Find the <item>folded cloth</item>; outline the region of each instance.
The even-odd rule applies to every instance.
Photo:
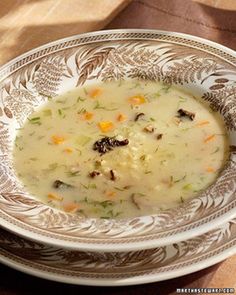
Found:
[[[179,32],[185,33],[205,38],[209,40],[214,41],[236,50],[236,11],[220,9],[190,0],[134,0],[131,4],[116,17],[105,29],[132,28],[156,29]]]

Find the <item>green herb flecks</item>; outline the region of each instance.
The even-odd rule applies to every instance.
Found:
[[[189,127],[185,127],[187,128],[181,128],[180,130],[183,132],[185,132],[193,128]]]
[[[187,98],[185,98],[181,96],[179,96],[179,102],[182,103],[187,101]]]
[[[113,188],[119,191],[124,191],[126,189],[118,188],[120,187],[115,187]]]
[[[39,117],[34,117],[32,118],[28,118],[28,120],[30,123],[31,124],[37,125],[41,125],[41,118]]]
[[[19,142],[22,138],[22,136],[16,136],[14,144],[16,148],[20,151],[22,151],[24,149],[19,143]]]
[[[42,172],[45,173],[49,173],[54,171],[59,167],[58,163],[52,163],[48,165],[48,168],[44,169],[42,169]]]
[[[51,171],[53,171],[58,168],[58,163],[51,163],[50,165],[49,163],[48,169]]]
[[[104,208],[105,209],[109,207],[114,205],[114,202],[110,200],[106,200],[101,202],[95,201],[94,204],[97,205],[98,205]]]
[[[165,85],[165,86],[161,88],[161,92],[162,90],[166,95],[168,93],[171,87],[171,85]]]
[[[159,146],[157,146],[154,151],[154,153],[157,153],[159,149]]]
[[[83,98],[79,96],[76,101],[77,103],[82,102],[83,102],[87,99],[85,98]]]
[[[191,183],[187,183],[189,184],[185,184],[182,188],[182,189],[187,191],[192,190],[193,190],[193,187]]]
[[[188,175],[185,174],[184,176],[180,178],[173,181],[175,183],[177,183],[183,181],[186,177]]]
[[[75,149],[78,153],[80,157],[82,155],[82,151],[80,149],[76,148]]]
[[[184,199],[181,195],[180,198],[180,202],[183,203],[184,203],[185,200]]]
[[[114,111],[119,109],[117,108],[109,108],[104,106],[99,103],[99,101],[97,101],[96,100],[95,105],[93,109],[100,109],[108,111]]]
[[[85,108],[81,108],[81,109],[77,111],[77,114],[82,114],[86,113],[86,109]]]
[[[61,104],[65,104],[66,103],[66,99],[64,100],[56,100],[56,103]]]
[[[154,98],[156,99],[160,97],[162,95],[158,92],[157,92],[153,94]]]
[[[97,187],[95,183],[91,183],[87,185],[86,185],[82,183],[80,183],[82,187],[86,189],[87,190],[92,189],[96,189]]]
[[[210,154],[214,154],[220,151],[220,147],[216,147],[215,150]]]
[[[52,110],[50,109],[47,109],[43,110],[43,115],[46,117],[51,117],[52,115]]]
[[[58,109],[58,115],[62,118],[64,119],[66,116],[63,110],[62,109]]]
[[[147,160],[146,159],[146,155],[145,154],[141,156],[140,155],[140,160],[143,161]]]
[[[80,176],[80,171],[67,171],[66,174],[68,177],[73,177]]]
[[[138,81],[136,82],[134,82],[133,87],[132,85],[129,89],[131,90],[134,89],[138,89],[136,88],[141,87],[141,83]]]
[[[106,213],[106,216],[102,216],[99,218],[104,219],[111,219],[115,218],[121,214],[123,213],[121,212],[114,212],[114,210],[112,209],[110,210]]]
[[[143,173],[148,174],[152,174],[152,171],[148,170],[147,170]]]
[[[166,165],[167,164],[167,160],[161,160],[160,163],[160,165]]]
[[[84,197],[84,199],[80,202],[89,203],[88,197],[86,197],[88,196]]]
[[[46,135],[40,135],[42,136],[38,136],[37,139],[40,140],[46,137],[44,136]]]
[[[200,177],[201,182],[204,182],[206,178],[207,177],[201,176]]]
[[[35,157],[32,157],[28,159],[31,161],[37,161],[39,159]]]

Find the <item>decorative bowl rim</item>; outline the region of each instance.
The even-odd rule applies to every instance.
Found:
[[[133,239],[132,237],[115,239],[101,239],[101,243],[98,239],[91,238],[91,242],[83,242],[83,240],[74,239],[67,239],[63,234],[57,233],[52,237],[50,237],[50,233],[43,229],[38,229],[36,233],[33,226],[24,224],[24,222],[18,220],[16,224],[6,213],[3,218],[0,211],[1,226],[20,235],[36,241],[40,241],[49,244],[60,246],[62,242],[65,248],[96,251],[98,250],[107,251],[112,251],[115,245],[117,251],[131,250],[146,249],[168,244],[191,238],[197,235],[203,234],[213,228],[218,226],[222,223],[226,222],[236,216],[236,206],[229,210],[219,218],[209,220],[200,224],[185,231],[181,231],[172,235],[164,237],[157,237],[153,234],[149,234],[142,237],[137,236]],[[46,56],[60,51],[64,49],[68,49],[76,47],[76,45],[72,45],[64,48],[59,48],[49,53],[45,53],[27,62],[21,64],[22,60],[26,59],[31,56],[45,49],[65,43],[70,41],[97,36],[106,35],[109,37],[113,34],[127,34],[138,33],[177,37],[195,41],[201,44],[205,44],[217,50],[221,50],[236,59],[236,54],[233,50],[214,42],[198,37],[186,34],[174,32],[144,29],[117,29],[115,30],[105,30],[81,34],[76,35],[54,41],[33,49],[13,59],[4,65],[0,67],[0,83],[11,74],[25,66]],[[124,38],[106,39],[104,40],[105,42],[120,41],[126,41],[137,40],[141,42],[144,41],[155,41],[155,38]],[[100,39],[96,41],[85,42],[84,44],[94,44],[104,41]],[[15,70],[10,68],[16,64],[18,66]],[[227,60],[227,63],[234,65],[234,63]],[[192,48],[199,49],[193,46],[188,46]],[[223,56],[221,60],[226,60]],[[78,47],[83,44],[77,44]],[[215,56],[212,52],[211,55]]]

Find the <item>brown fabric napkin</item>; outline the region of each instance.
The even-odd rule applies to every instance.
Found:
[[[140,28],[165,30],[179,32],[190,34],[205,38],[209,40],[214,41],[236,50],[236,11],[227,10],[215,8],[201,3],[194,2],[190,0],[135,0],[106,27],[107,29],[128,28]]]

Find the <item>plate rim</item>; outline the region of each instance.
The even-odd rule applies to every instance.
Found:
[[[30,262],[31,260],[20,257],[4,249],[3,252],[7,253],[7,257],[0,253],[0,263],[16,270],[35,277],[52,281],[69,284],[89,286],[102,286],[111,287],[138,285],[150,283],[155,283],[181,277],[202,270],[218,263],[236,254],[236,232],[234,237],[217,248],[209,251],[209,248],[203,255],[205,256],[212,251],[217,252],[219,248],[221,248],[228,244],[235,243],[228,248],[221,250],[222,251],[197,262],[183,267],[178,267],[177,269],[158,273],[151,273],[159,268],[155,267],[145,274],[145,269],[140,275],[124,278],[86,278],[82,276],[76,275],[73,276],[68,274],[56,274],[55,268],[50,266],[46,266],[47,268],[52,270],[52,272],[44,269],[40,269],[41,264],[37,262],[24,264],[25,261]]]

